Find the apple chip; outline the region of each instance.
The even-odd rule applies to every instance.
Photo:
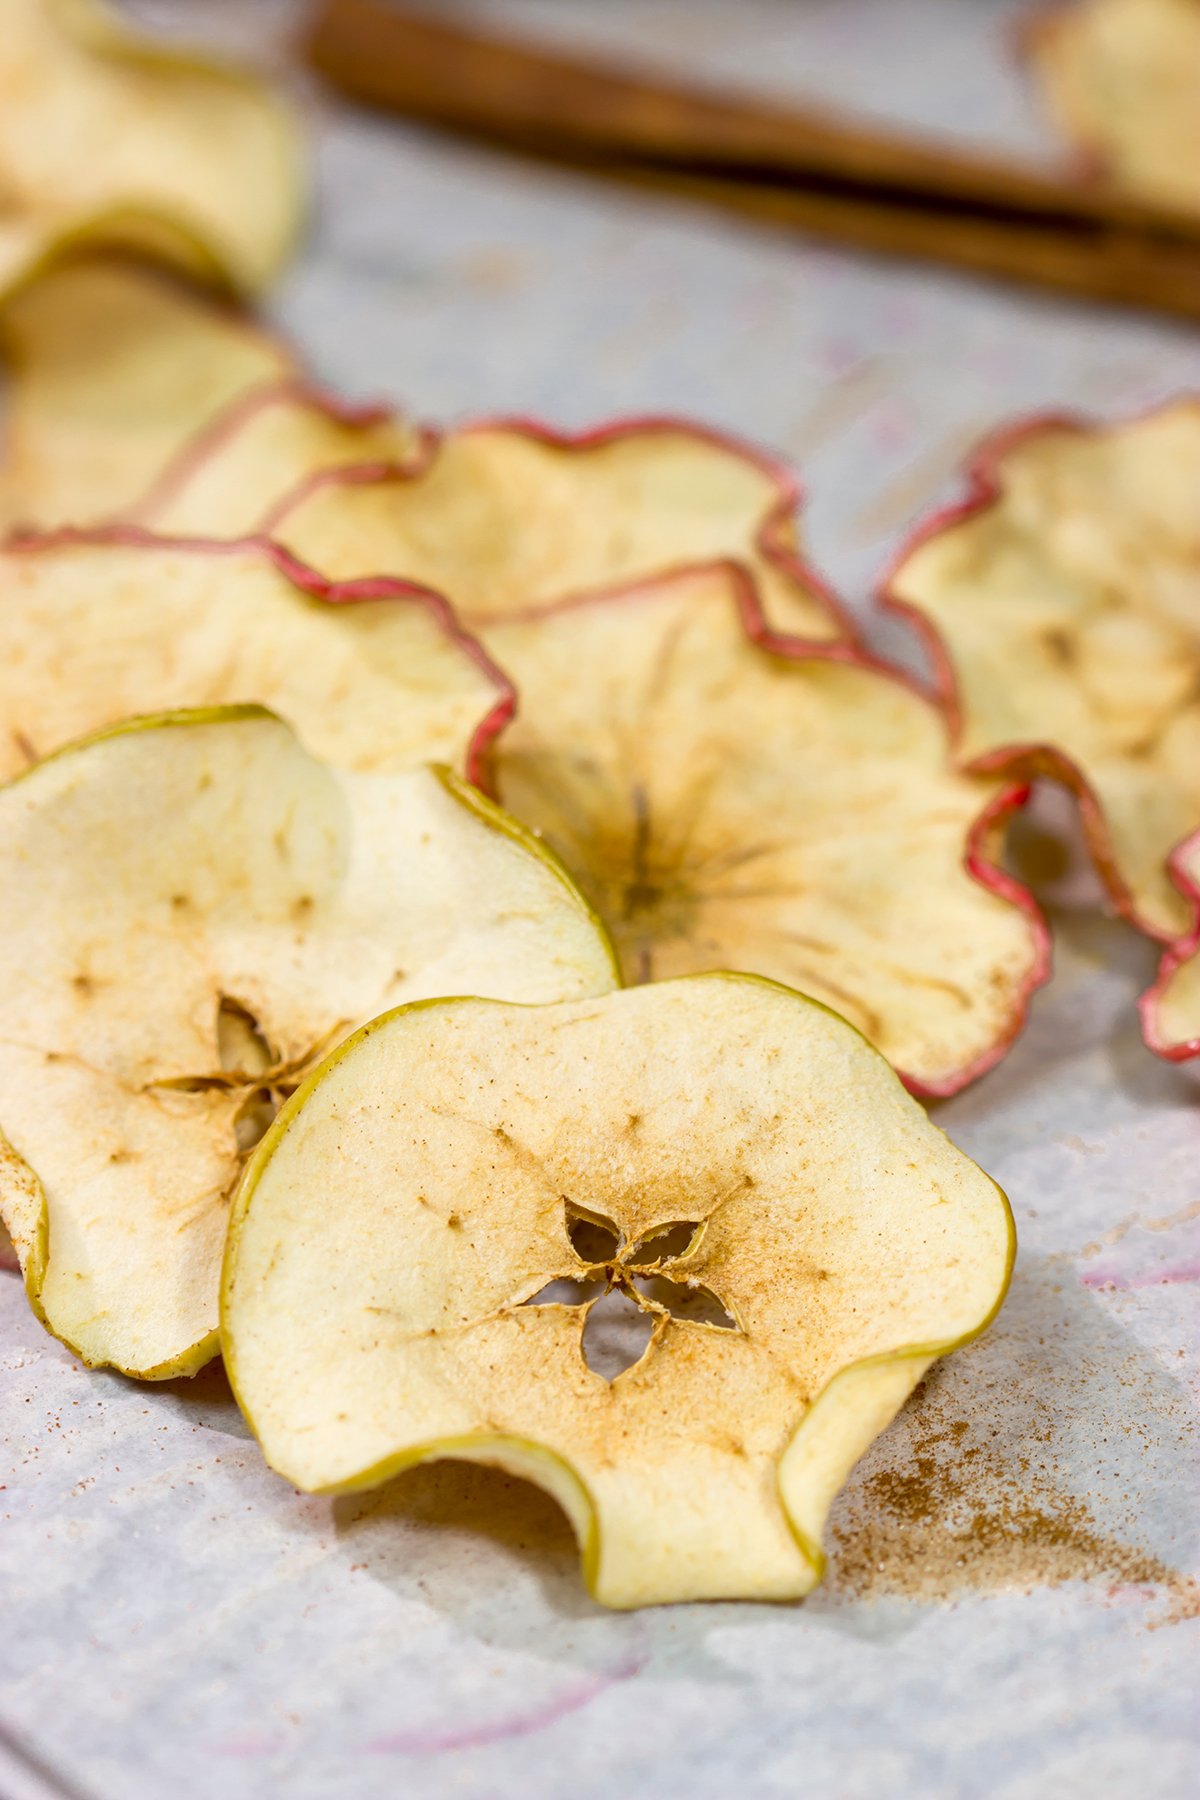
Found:
[[[87,1360],[150,1379],[191,1372],[215,1353],[219,1266],[230,1198],[247,1155],[282,1100],[344,1033],[398,1000],[462,992],[535,1002],[589,996],[613,985],[611,952],[586,907],[552,857],[449,771],[423,768],[390,775],[341,773],[314,759],[282,721],[258,707],[161,716],[123,726],[60,752],[0,792],[4,975],[0,987],[0,1209],[20,1256],[31,1301],[50,1329]]]
[[[436,759],[481,778],[488,744],[513,709],[512,687],[453,619],[444,600],[391,581],[331,584],[264,539],[202,544],[158,538],[131,527],[60,533],[16,544],[0,554],[0,773],[5,778],[65,742],[137,712],[258,700],[283,713],[312,752],[340,766],[382,772]]]
[[[684,421],[648,419],[622,422],[571,438],[519,420],[478,424],[448,435],[433,454],[413,467],[334,473],[305,485],[263,522],[312,564],[343,578],[380,572],[406,577],[446,594],[469,627],[485,632],[498,618],[535,614],[563,599],[727,557],[746,564],[774,627],[814,641],[854,637],[854,626],[797,551],[793,516],[800,492],[785,468],[758,452]]]
[[[986,442],[972,467],[970,499],[919,530],[887,580],[885,601],[910,615],[930,639],[963,757],[976,769],[1055,777],[1077,794],[1093,855],[1119,912],[1148,932],[1167,939],[1186,929],[1193,909],[1168,877],[1167,854],[1200,821],[1200,403],[1185,399],[1127,424],[1091,427],[1068,419],[1039,422]]]
[[[302,202],[300,137],[290,112],[268,87],[249,74],[134,34],[99,0],[5,0],[0,45],[0,293],[28,279],[63,249],[89,243],[137,249],[238,289],[257,290],[269,280],[292,246]]]
[[[1200,1056],[1200,830],[1179,846],[1170,859],[1170,870],[1180,891],[1196,909],[1197,923],[1164,954],[1155,983],[1141,998],[1143,1032],[1147,1045],[1164,1059],[1182,1062]]]
[[[1045,934],[1030,897],[992,865],[1007,815],[1024,792],[956,773],[948,764],[942,716],[899,677],[846,652],[807,651],[766,631],[745,576],[725,564],[603,598],[569,603],[535,620],[496,626],[488,639],[521,695],[518,716],[497,741],[491,768],[505,804],[553,845],[609,927],[629,983],[721,967],[760,973],[787,983],[845,1013],[917,1090],[934,1096],[955,1091],[996,1062],[1021,1026],[1029,993],[1046,974]]]
[[[1013,1223],[1002,1192],[928,1121],[885,1064],[840,1017],[759,978],[714,974],[538,1009],[464,998],[399,1009],[368,1025],[315,1071],[260,1145],[233,1207],[222,1287],[222,1346],[237,1396],[273,1467],[299,1488],[328,1493],[370,1487],[417,1463],[450,1456],[494,1464],[544,1485],[573,1521],[590,1591],[613,1607],[716,1598],[783,1599],[804,1595],[821,1577],[824,1515],[850,1468],[907,1397],[933,1359],[983,1330],[1003,1299],[1013,1255]],[[650,1327],[642,1356],[609,1377],[590,1364],[586,1341],[603,1293],[619,1295]],[[708,1296],[710,1317],[694,1317],[696,1296]]]
[[[1193,213],[1200,212],[1200,4],[1195,0],[1078,0],[1035,19],[1028,34],[1029,54],[1056,123],[1108,180],[1147,201]]]
[[[254,533],[279,502],[315,473],[379,462],[416,468],[432,453],[434,437],[381,406],[348,406],[329,395],[296,382],[285,382],[244,395],[183,448],[173,465],[164,470],[156,487],[130,515],[161,533],[224,538]]]
[[[94,521],[131,510],[195,435],[247,396],[280,382],[293,368],[287,349],[240,318],[203,300],[169,278],[117,261],[81,261],[60,265],[10,298],[0,315],[0,340],[11,365],[3,464],[0,468],[0,525],[47,526]]]

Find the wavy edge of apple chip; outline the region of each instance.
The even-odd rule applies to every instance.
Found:
[[[445,636],[475,664],[496,691],[496,699],[475,726],[463,753],[465,779],[490,799],[492,790],[489,768],[491,746],[513,716],[520,701],[514,683],[461,621],[442,593],[402,578],[375,576],[338,580],[326,576],[263,532],[229,539],[207,537],[159,535],[141,525],[120,522],[90,527],[61,526],[48,531],[14,532],[2,548],[11,553],[32,556],[61,548],[118,547],[139,550],[209,554],[215,556],[247,554],[260,556],[306,596],[334,606],[375,601],[423,605]]]
[[[210,458],[217,457],[242,429],[273,409],[294,406],[313,411],[338,429],[365,431],[398,420],[397,410],[387,401],[351,401],[300,373],[262,381],[235,397],[197,430],[164,464],[150,485],[122,512],[107,522],[136,524],[154,532],[156,518],[169,509]],[[415,425],[412,455],[398,461],[396,467],[418,473],[435,453],[441,434],[431,426]],[[272,501],[255,525],[255,532],[269,533],[269,522],[280,501]],[[359,461],[332,464],[317,473],[335,474],[349,467],[362,467]],[[304,483],[312,479],[312,474],[300,478]]]
[[[1168,870],[1175,885],[1195,909],[1195,922],[1191,929],[1168,946],[1161,958],[1152,984],[1139,997],[1138,1006],[1144,1043],[1153,1053],[1168,1062],[1183,1063],[1200,1056],[1200,1015],[1197,1016],[1195,1034],[1188,1036],[1171,1036],[1164,1027],[1163,1014],[1168,991],[1178,971],[1200,955],[1200,832],[1199,828],[1174,848],[1168,860]]]
[[[1111,424],[1078,411],[1048,411],[1022,416],[986,435],[966,460],[962,468],[963,496],[935,509],[908,532],[889,561],[876,588],[876,605],[909,627],[927,656],[933,676],[926,690],[945,713],[953,749],[963,733],[963,704],[956,666],[943,634],[918,603],[902,597],[893,586],[907,560],[931,541],[1003,504],[1007,493],[1002,466],[1004,459],[1027,441],[1054,432],[1090,437],[1150,418],[1179,399],[1193,398],[1200,407],[1200,391],[1186,392],[1166,402],[1156,402]],[[1118,866],[1103,803],[1081,766],[1071,755],[1049,741],[1006,744],[959,763],[965,773],[997,776],[1027,783],[1043,778],[1053,781],[1073,796],[1089,853],[1116,913],[1134,928],[1159,943],[1171,943],[1177,934],[1143,917]],[[1200,915],[1200,892],[1182,885],[1174,872],[1171,879]]]
[[[0,284],[0,298],[6,298],[76,252],[133,252],[176,269],[231,296],[252,295],[266,288],[293,254],[301,234],[309,204],[305,143],[296,107],[275,81],[247,64],[195,44],[143,28],[106,0],[76,0],[75,5],[55,5],[58,26],[75,44],[110,62],[140,69],[183,72],[240,91],[273,119],[288,172],[276,241],[258,267],[234,242],[219,243],[206,222],[136,194],[115,196],[110,203],[91,206],[51,224],[29,255]]]
[[[1004,1218],[1006,1258],[995,1298],[985,1317],[968,1332],[951,1340],[905,1345],[855,1361],[838,1370],[817,1394],[775,1463],[775,1480],[785,1521],[810,1574],[805,1596],[822,1582],[828,1560],[821,1541],[830,1506],[857,1462],[898,1413],[932,1363],[971,1344],[991,1326],[1008,1296],[1017,1252],[1016,1220],[1006,1191],[986,1171],[980,1170],[995,1192]],[[534,1439],[500,1433],[473,1432],[460,1436],[433,1439],[397,1452],[338,1482],[305,1490],[323,1497],[375,1488],[420,1465],[445,1460],[481,1463],[535,1484],[560,1506],[576,1537],[583,1580],[589,1596],[595,1599],[602,1537],[597,1506],[583,1478],[565,1457]],[[221,1274],[219,1343],[228,1380],[245,1419],[259,1441],[253,1418],[239,1387],[236,1359],[225,1331],[241,1229],[260,1177],[276,1146],[324,1075],[363,1039],[400,1015],[476,997],[419,1000],[392,1009],[362,1026],[340,1043],[287,1099],[249,1159],[231,1203]],[[861,1032],[826,1004],[765,976],[729,971],[672,977],[674,982],[717,979],[750,982],[777,989],[835,1017],[894,1075],[891,1065]],[[826,1422],[848,1387],[860,1389],[861,1426],[847,1460],[845,1438],[839,1440],[833,1460],[825,1436]],[[636,1610],[642,1603],[604,1603],[616,1610]]]
[[[1048,982],[1053,971],[1053,939],[1049,923],[1033,891],[1001,863],[993,849],[1013,815],[1023,810],[1031,796],[1031,784],[1022,776],[1009,780],[1009,772],[967,768],[962,773],[998,774],[1004,783],[981,808],[964,839],[962,867],[983,890],[1011,904],[1023,917],[1030,935],[1031,955],[1028,973],[1015,996],[1009,1029],[961,1070],[938,1081],[926,1081],[898,1069],[894,1070],[907,1090],[920,1100],[934,1101],[952,1098],[999,1065],[1024,1030],[1034,995]],[[930,692],[908,671],[849,645],[808,645],[772,631],[753,592],[743,591],[743,618],[749,635],[766,649],[794,660],[829,660],[863,668],[898,682],[939,717],[945,737],[948,763],[951,767],[955,726],[942,698]]]
[[[933,1101],[951,1098],[999,1064],[1024,1029],[1034,994],[1049,980],[1052,972],[1052,932],[1035,894],[998,861],[991,846],[1002,835],[1011,815],[1025,808],[1032,791],[1027,779],[1006,780],[1002,771],[1003,785],[984,802],[963,840],[962,866],[970,878],[986,891],[1011,904],[1025,919],[1031,943],[1030,967],[1014,998],[1010,1027],[987,1048],[960,1069],[939,1080],[925,1080],[889,1063],[907,1090],[919,1099]],[[742,629],[751,643],[790,662],[821,661],[846,665],[896,683],[937,716],[943,731],[950,768],[953,735],[945,704],[906,669],[881,659],[855,642],[809,640],[778,631],[767,618],[751,574],[737,561],[721,559],[694,566],[687,572],[720,571],[729,579]],[[641,595],[680,578],[680,570],[639,581],[562,599],[550,610],[561,611],[576,606],[635,602]],[[968,776],[978,772],[973,767],[958,771]]]
[[[794,637],[793,642],[862,646],[861,628],[851,612],[806,554],[791,542],[792,524],[807,502],[807,487],[783,458],[739,436],[683,415],[666,413],[622,414],[577,431],[559,428],[531,414],[487,414],[473,417],[445,433],[429,432],[420,455],[403,461],[376,460],[315,470],[278,498],[258,522],[260,531],[275,533],[308,500],[329,487],[404,483],[422,477],[444,443],[489,433],[507,433],[568,457],[640,437],[680,435],[739,459],[756,468],[772,485],[776,492],[756,526],[750,548],[829,620],[830,632],[825,638]],[[651,578],[649,573],[566,593],[554,602],[618,592]],[[715,559],[710,555],[670,565],[670,573],[709,566]]]

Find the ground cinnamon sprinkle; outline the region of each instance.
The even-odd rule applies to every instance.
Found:
[[[1013,1293],[1013,1314],[978,1346],[934,1371],[897,1422],[864,1460],[835,1509],[828,1532],[829,1591],[862,1600],[888,1596],[925,1600],[1083,1581],[1108,1589],[1144,1586],[1170,1602],[1148,1622],[1163,1625],[1200,1615],[1200,1586],[1177,1571],[1162,1551],[1172,1506],[1161,1485],[1164,1459],[1183,1494],[1198,1472],[1195,1415],[1186,1392],[1103,1315],[1090,1297],[1076,1297],[1054,1280],[1054,1301],[1066,1311],[1051,1339],[1038,1325],[1047,1269]],[[1154,1483],[1157,1513],[1143,1490]]]
[[[1104,1579],[1137,1585],[1174,1584],[1178,1576],[1160,1557],[1121,1543],[1098,1530],[1086,1502],[1050,1490],[1024,1472],[999,1469],[978,1445],[963,1444],[970,1426],[962,1419],[941,1428],[925,1416],[914,1426],[912,1467],[880,1470],[863,1481],[833,1531],[832,1586],[859,1594],[889,1592],[924,1598],[945,1598],[964,1589],[979,1591],[1052,1585],[1071,1579]]]

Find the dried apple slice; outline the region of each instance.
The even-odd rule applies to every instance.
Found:
[[[457,624],[442,599],[391,581],[331,584],[266,540],[201,543],[157,538],[131,527],[85,532],[65,531],[21,542],[0,553],[0,773],[5,778],[65,742],[136,712],[260,700],[284,714],[312,752],[343,767],[384,771],[437,759],[482,780],[488,744],[513,709],[512,686]]]
[[[382,406],[350,406],[315,388],[293,381],[249,392],[187,443],[140,504],[126,513],[161,533],[225,538],[245,535],[258,529],[280,501],[316,472],[383,462],[416,469],[434,452],[434,436]]]
[[[1051,775],[1076,793],[1093,855],[1117,909],[1142,929],[1167,940],[1186,930],[1194,909],[1168,877],[1167,854],[1200,820],[1200,642],[1197,565],[1200,554],[1200,403],[1185,399],[1131,422],[1100,427],[1069,419],[1038,421],[985,442],[971,468],[969,500],[920,528],[885,582],[884,603],[909,615],[929,639],[963,758],[975,769],[1023,777]]]
[[[1028,53],[1056,123],[1110,181],[1147,200],[1190,212],[1200,212],[1200,7],[1195,0],[1077,0],[1074,4],[1052,8],[1032,21],[1027,36]]]
[[[414,466],[328,473],[305,484],[262,522],[308,561],[342,578],[381,572],[417,581],[446,594],[468,626],[484,632],[500,618],[538,613],[561,600],[729,556],[746,563],[774,628],[812,640],[853,639],[854,625],[796,548],[794,517],[800,490],[782,465],[746,446],[684,421],[648,418],[623,421],[572,438],[519,419],[485,422],[449,434],[431,456]]]
[[[5,964],[0,990],[0,1210],[18,1250],[31,1300],[46,1325],[88,1361],[151,1379],[193,1371],[214,1353],[220,1259],[229,1201],[249,1149],[279,1105],[334,1042],[396,1000],[467,991],[532,1002],[592,995],[613,985],[611,953],[587,908],[549,854],[449,771],[423,768],[390,775],[340,773],[313,758],[281,719],[253,707],[171,715],[126,724],[61,752],[0,791],[0,904]]]
[[[417,1463],[450,1456],[494,1464],[544,1485],[572,1518],[591,1592],[613,1607],[712,1598],[782,1599],[806,1594],[820,1578],[824,1514],[851,1466],[889,1421],[933,1359],[983,1330],[1003,1299],[1013,1255],[1013,1223],[1002,1192],[937,1130],[856,1032],[824,1008],[765,980],[716,973],[563,1005],[530,1008],[463,999],[400,1009],[366,1026],[313,1073],[264,1138],[234,1203],[222,1287],[222,1347],[237,1396],[273,1467],[302,1490],[329,1492],[370,1487]],[[643,1357],[610,1381],[584,1360],[589,1306],[558,1303],[544,1290],[563,1279],[621,1289],[654,1323]],[[724,1307],[724,1325],[676,1316],[655,1292],[706,1288]],[[612,1236],[597,1257],[595,1225],[608,1221]]]
[[[91,243],[135,248],[204,276],[251,292],[265,285],[287,254],[296,233],[302,201],[300,140],[290,112],[269,88],[250,74],[174,49],[130,31],[100,0],[6,0],[0,44],[0,188],[5,204],[0,227],[0,293],[29,278],[63,249]]]
[[[234,403],[278,383],[295,368],[287,348],[237,315],[223,311],[168,278],[132,264],[95,260],[63,264],[12,296],[0,314],[0,339],[10,364],[4,462],[0,470],[0,525],[45,526],[94,521],[130,510],[190,441]]]
[[[993,865],[1007,816],[1024,791],[957,774],[948,764],[945,725],[938,711],[897,676],[842,650],[808,652],[766,630],[745,575],[730,565],[717,565],[605,598],[568,603],[531,621],[495,626],[488,639],[522,696],[518,716],[497,742],[491,768],[505,804],[554,846],[613,933],[627,982],[719,968],[763,973],[825,1001],[856,1024],[917,1090],[934,1096],[953,1092],[997,1061],[1021,1026],[1029,994],[1047,975],[1045,931],[1030,897]]]

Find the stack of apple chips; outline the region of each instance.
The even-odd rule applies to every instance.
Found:
[[[938,696],[873,657],[797,545],[793,479],[768,456],[678,419],[633,419],[570,437],[518,420],[438,432],[316,392],[288,346],[115,245],[256,288],[282,256],[299,204],[292,125],[245,76],[138,51],[99,12],[20,0],[0,82],[25,94],[24,131],[71,110],[71,156],[27,161],[10,111],[0,109],[0,181],[25,197],[1,321],[12,374],[0,493],[1,939],[0,1210],[36,1313],[83,1361],[147,1380],[192,1373],[219,1353],[271,1466],[312,1492],[362,1487],[438,1455],[493,1463],[543,1484],[573,1520],[590,1589],[606,1603],[802,1595],[819,1579],[824,1516],[847,1472],[938,1356],[982,1331],[1004,1297],[1015,1246],[1004,1195],[932,1126],[916,1098],[953,1094],[1005,1054],[1048,967],[1047,934],[1034,900],[1001,866],[1007,824],[1047,769],[1081,793],[1112,890],[1177,946],[1150,1010],[1163,1041],[1200,1036],[1182,892],[1161,874],[1169,846],[1199,817],[1196,692],[1166,693],[1161,596],[1125,577],[1122,530],[1145,566],[1146,517],[1172,505],[1158,478],[1180,446],[1200,458],[1197,409],[1108,435],[1056,429],[1004,450],[970,510],[926,532],[894,571],[891,593],[945,635]],[[1116,730],[1089,616],[1099,585],[1113,655],[1139,651],[1138,745]],[[1062,743],[1031,745],[1019,707],[1034,687],[981,674],[987,654],[1037,667]],[[127,159],[108,123],[154,84],[165,87]]]

